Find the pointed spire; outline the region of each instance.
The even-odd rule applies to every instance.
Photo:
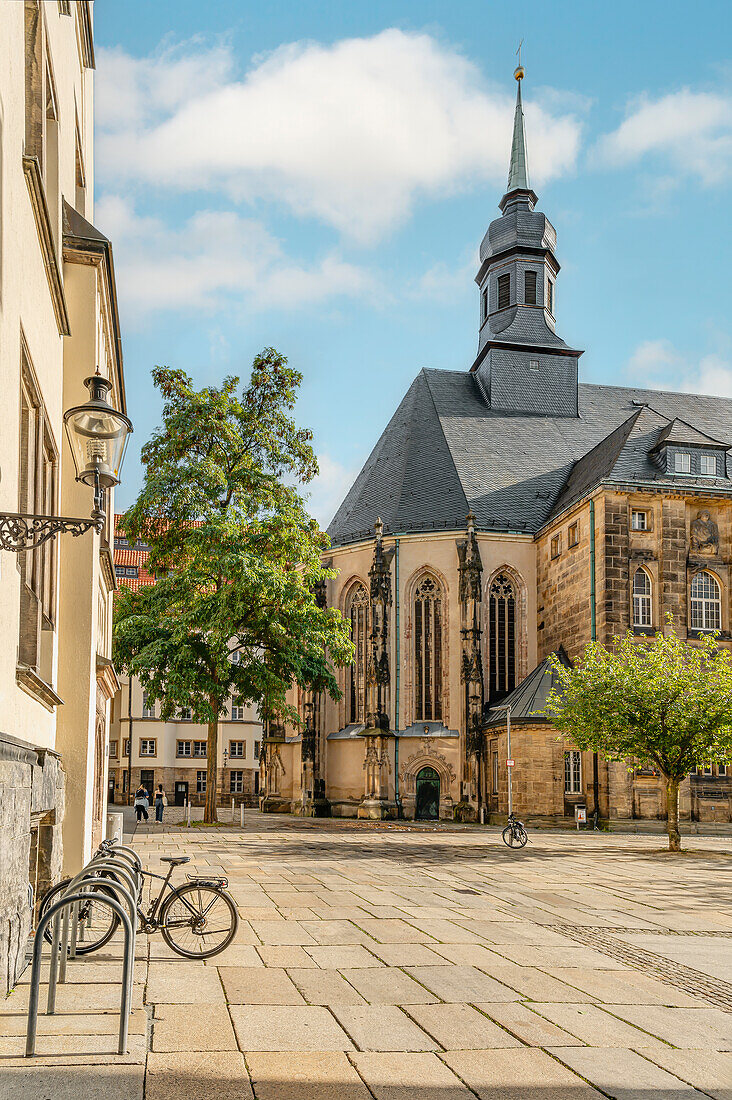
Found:
[[[520,63],[514,73],[517,84],[517,96],[514,121],[512,146],[507,188],[507,194],[518,189],[526,190],[530,189],[525,130],[521,91],[521,82],[524,76],[524,69]]]

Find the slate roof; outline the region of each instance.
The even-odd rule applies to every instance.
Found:
[[[558,681],[556,673],[551,665],[551,656],[556,656],[566,668],[572,667],[564,648],[560,647],[555,653],[543,660],[501,703],[502,707],[511,706],[511,722],[545,722],[549,720],[541,713],[545,708],[549,694]],[[489,728],[506,725],[506,710],[489,710],[484,724],[485,728]]]
[[[579,385],[579,418],[502,413],[487,406],[472,373],[424,369],[415,379],[327,529],[334,547],[372,537],[374,520],[380,515],[387,533],[463,528],[468,510],[475,512],[477,529],[534,533],[555,513],[604,478],[632,482],[694,483],[693,477],[665,475],[650,459],[649,452],[671,420],[693,421],[694,430],[726,445],[732,443],[732,400],[718,397],[589,384]],[[732,490],[729,480],[704,478],[703,487]]]
[[[715,447],[722,447],[729,450],[729,445],[700,432],[692,426],[679,418],[675,418],[660,434],[656,446],[658,447],[664,444],[687,444]]]

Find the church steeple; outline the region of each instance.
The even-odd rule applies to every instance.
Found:
[[[578,416],[577,361],[582,352],[570,348],[555,332],[556,295],[555,286],[560,267],[555,254],[556,232],[546,216],[535,209],[538,199],[530,184],[521,85],[525,73],[520,62],[513,76],[518,81],[507,189],[499,204],[502,215],[491,223],[480,247],[480,268],[475,279],[480,289],[480,319],[478,355],[471,369],[490,408],[507,412],[571,417]]]
[[[515,71],[514,76],[517,82],[517,97],[514,118],[513,135],[507,187],[507,194],[516,189],[529,190],[529,174],[523,109],[521,93],[521,82],[524,76],[524,69],[520,64]]]

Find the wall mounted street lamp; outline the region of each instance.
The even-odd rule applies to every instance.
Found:
[[[117,485],[129,435],[133,429],[129,418],[112,407],[106,399],[112,383],[98,373],[84,380],[91,396],[88,401],[67,411],[64,415],[64,424],[76,470],[76,478],[94,489],[94,504],[90,519],[40,515],[29,513],[0,513],[0,549],[17,553],[34,549],[61,533],[71,533],[76,538],[92,528],[101,533],[106,518],[104,495],[107,489]]]

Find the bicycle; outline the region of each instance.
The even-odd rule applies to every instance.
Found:
[[[175,887],[169,884],[174,868],[190,861],[189,856],[164,856],[161,861],[169,864],[167,875],[160,875],[144,870],[136,856],[138,870],[143,877],[159,879],[163,883],[159,893],[146,914],[137,898],[138,931],[149,935],[160,931],[169,948],[185,958],[206,959],[222,952],[233,940],[239,924],[238,910],[227,890],[228,880],[223,876],[188,876],[188,881]],[[113,937],[120,923],[119,918],[107,905],[94,904],[91,900],[80,903],[79,920],[85,938],[77,941],[76,954],[81,955],[100,950]],[[39,920],[72,881],[67,879],[53,886],[44,896],[39,911]],[[110,869],[102,869],[96,890],[115,898],[116,891],[104,888],[103,877],[114,877]],[[110,842],[103,841],[96,854],[107,854],[113,850]],[[50,924],[45,933],[46,941],[53,942]],[[206,937],[220,937],[213,941]]]
[[[524,824],[519,821],[512,812],[508,817],[508,822],[502,833],[503,842],[509,847],[523,848],[527,844],[528,836]]]

